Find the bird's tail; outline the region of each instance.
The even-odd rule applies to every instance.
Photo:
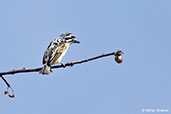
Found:
[[[45,64],[41,70],[40,69],[39,73],[44,75],[45,73],[46,75],[50,74],[51,71],[52,73],[51,67],[46,64]]]

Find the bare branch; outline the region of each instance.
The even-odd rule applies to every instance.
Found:
[[[83,63],[91,61],[97,59],[104,57],[111,56],[111,55],[118,56],[116,55],[121,55],[122,51],[121,50],[117,50],[116,52],[109,53],[100,55],[98,56],[83,60],[79,61],[70,62],[63,65],[62,64],[60,65],[51,66],[51,69],[59,68],[63,68],[67,66],[73,66],[74,65]],[[14,70],[6,72],[0,72],[1,77],[2,75],[6,75],[20,73],[35,72],[39,72],[41,70],[41,66],[40,68],[28,69],[24,68],[19,70]]]

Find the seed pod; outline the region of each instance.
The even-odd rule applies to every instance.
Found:
[[[4,91],[5,96],[7,93],[8,95],[8,91]]]
[[[15,94],[9,94],[8,96],[12,98],[16,97],[13,95]]]

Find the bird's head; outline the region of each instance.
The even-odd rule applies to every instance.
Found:
[[[70,33],[65,33],[64,32],[63,37],[66,43],[71,43],[69,44],[76,43],[81,43],[77,40],[76,39],[76,38],[74,34]]]

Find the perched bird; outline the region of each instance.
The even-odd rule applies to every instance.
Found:
[[[75,36],[73,35],[75,34],[69,33],[66,33],[62,34],[50,43],[44,54],[43,58],[43,62],[44,66],[43,67],[40,71],[39,73],[42,74],[49,74],[51,71],[52,73],[51,69],[51,65],[61,63],[61,61],[66,53],[68,49],[72,43],[79,43],[81,42],[77,41]]]

